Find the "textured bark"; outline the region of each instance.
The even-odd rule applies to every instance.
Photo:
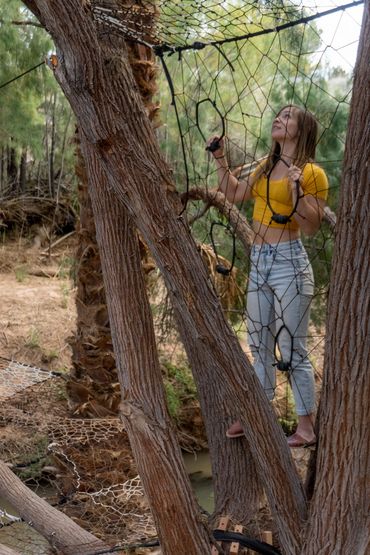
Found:
[[[78,262],[77,283],[77,332],[72,340],[73,364],[72,378],[68,382],[69,399],[76,413],[86,416],[103,416],[117,412],[120,396],[116,367],[113,351],[99,256],[96,240],[92,209],[87,189],[87,181],[82,160],[78,160],[77,171],[80,178],[79,198],[81,207],[80,236],[77,258]],[[215,499],[215,521],[220,514],[228,514],[236,521],[248,526],[249,533],[256,533],[254,522],[261,498],[262,490],[252,458],[246,447],[240,440],[230,450],[220,449],[219,442],[211,442],[211,457],[213,462]],[[128,59],[149,119],[155,123],[158,107],[152,100],[155,90],[155,68],[152,51],[140,45],[128,43]],[[197,378],[204,420],[208,423],[209,436],[216,434],[214,422],[223,422],[229,410],[224,401],[224,395],[217,384],[209,384],[212,380],[209,375],[203,379]],[[251,230],[238,210],[225,200],[224,195],[220,193],[214,196],[219,209],[229,214],[231,221],[241,238],[248,252]],[[199,367],[200,362],[196,354],[197,347],[188,342],[187,349],[191,367]],[[109,49],[109,45],[100,40],[101,49]],[[106,55],[110,58],[112,50],[108,50]],[[224,428],[219,431],[224,437]]]
[[[132,449],[159,534],[163,554],[185,553],[189,555],[203,555],[210,551],[209,534],[200,517],[200,512],[194,498],[173,427],[166,409],[166,403],[155,339],[154,329],[141,262],[139,244],[133,221],[108,188],[95,149],[85,141],[83,147],[89,175],[90,195],[94,209],[98,241],[100,249],[112,333],[122,389],[122,400],[121,413],[129,436]]]
[[[236,416],[240,416],[253,457],[265,482],[266,492],[277,523],[280,541],[286,554],[298,553],[302,522],[306,515],[306,504],[303,492],[282,431],[249,362],[245,358],[237,339],[225,320],[184,218],[176,216],[175,209],[181,209],[174,199],[170,172],[161,157],[153,131],[134,83],[127,60],[112,56],[105,58],[99,45],[93,23],[79,1],[36,0],[42,20],[58,46],[59,63],[55,73],[77,117],[80,129],[94,148],[118,200],[126,206],[147,243],[164,277],[176,311],[184,343],[196,364],[194,370],[198,383],[207,384],[199,394],[205,396],[206,388],[213,384],[223,399],[218,408],[223,417],[214,422],[206,422],[212,453],[224,449],[230,458],[239,456],[238,442],[228,442],[224,437],[225,429]],[[220,480],[219,469],[215,469],[215,481]],[[228,478],[233,486],[235,476]]]
[[[76,278],[77,283],[76,304],[77,313],[76,330],[74,336],[70,338],[70,344],[72,348],[72,368],[71,375],[67,383],[67,389],[72,410],[79,415],[91,417],[102,417],[110,415],[117,415],[120,398],[118,379],[114,355],[103,281],[99,251],[97,243],[93,213],[87,187],[87,177],[85,169],[85,163],[78,147],[76,173],[79,179],[79,192],[80,218],[78,230],[78,246],[76,254],[77,263]]]
[[[3,555],[20,555],[20,552],[13,549],[9,547],[4,545],[5,544],[0,544],[0,554]]]
[[[106,544],[88,532],[84,530],[72,520],[62,513],[51,506],[24,485],[21,481],[4,463],[0,461],[0,495],[15,507],[20,516],[27,522],[31,523],[34,528],[50,542],[50,544],[61,550],[66,555],[87,555],[109,549]]]
[[[352,103],[348,127],[339,211],[328,306],[327,339],[324,365],[327,371],[324,377],[319,415],[320,429],[316,480],[306,541],[303,551],[303,555],[364,555],[370,552],[369,474],[370,444],[369,421],[370,375],[368,366],[370,358],[369,347],[369,270],[370,248],[369,238],[370,176],[369,160],[370,144],[370,22],[369,3],[366,1],[357,62],[355,70]]]
[[[115,359],[113,348],[99,253],[96,237],[95,226],[91,203],[89,196],[84,162],[77,146],[77,156],[76,173],[79,178],[79,186],[78,191],[80,211],[78,238],[76,281],[77,285],[76,304],[77,312],[76,333],[69,339],[72,350],[72,371],[67,386],[70,404],[74,413],[86,417],[103,417],[117,414],[120,400],[120,393]],[[153,102],[153,96],[156,91],[156,66],[152,50],[141,45],[128,43],[130,65],[150,120],[155,121],[158,110],[158,104]],[[146,248],[141,248],[143,263],[146,263]]]

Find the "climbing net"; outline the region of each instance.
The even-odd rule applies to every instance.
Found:
[[[59,374],[59,373],[39,368],[30,365],[0,357],[0,400],[5,400],[26,388],[49,379]]]
[[[354,39],[347,39],[342,24],[353,20],[351,13],[362,3],[275,2],[247,3],[238,1],[194,0],[190,2],[168,1],[127,3],[116,0],[92,0],[94,15],[102,34],[115,34],[153,49],[163,70],[159,86],[163,125],[157,130],[164,156],[171,165],[183,202],[183,210],[215,280],[218,292],[228,290],[233,283],[233,304],[229,298],[224,308],[248,353],[261,358],[263,352],[275,374],[276,365],[282,370],[278,387],[272,372],[267,375],[266,389],[294,387],[304,409],[307,403],[294,375],[297,357],[314,364],[318,387],[322,368],[323,322],[333,239],[333,215],[312,238],[303,238],[314,277],[313,281],[310,266],[298,253],[293,260],[290,244],[287,252],[278,249],[286,240],[265,251],[251,248],[252,203],[242,202],[236,207],[214,192],[219,182],[212,151],[205,149],[207,138],[214,136],[224,139],[227,163],[231,173],[243,182],[260,166],[270,148],[272,121],[282,106],[293,103],[314,114],[319,124],[317,162],[327,175],[329,183],[329,205],[333,213],[337,209],[341,169],[351,91],[352,62],[348,53]],[[145,504],[142,488],[129,458],[122,456],[122,446],[126,439],[119,419],[84,420],[51,418],[46,414],[28,414],[22,393],[26,387],[42,396],[42,388],[52,373],[20,364],[5,363],[0,367],[4,388],[2,400],[13,400],[0,414],[10,436],[15,425],[23,422],[29,434],[41,434],[38,454],[30,453],[28,466],[41,465],[46,473],[58,468],[56,487],[64,497],[65,503],[76,519],[85,518],[92,522],[92,531],[103,532],[109,538],[123,537],[150,538],[155,532],[148,507],[137,515],[136,506]],[[278,265],[293,265],[293,274],[285,282],[285,291],[273,291],[269,277]],[[303,298],[310,300],[294,322],[290,324],[290,308]],[[336,13],[337,19],[329,39],[322,36],[321,25]],[[20,524],[4,506],[0,520],[8,528]],[[247,286],[253,272],[256,277],[250,281],[249,292],[255,287],[254,310],[245,305]],[[287,410],[292,402],[287,396],[278,408],[281,418],[288,419]],[[7,463],[17,466],[9,439]],[[304,353],[296,348],[296,336],[304,343]],[[247,345],[245,338],[247,330],[256,339]],[[26,469],[22,467],[24,480],[32,479]],[[94,464],[94,478],[89,475],[91,460]],[[279,229],[283,231],[290,229],[287,221]],[[330,60],[333,53],[337,56],[334,65]],[[304,279],[309,291],[302,291]],[[28,442],[22,437],[25,451]]]
[[[213,276],[217,276],[216,290],[225,292],[231,283],[234,290],[234,303],[224,308],[237,330],[249,333],[244,349],[252,355],[257,372],[269,397],[273,397],[277,386],[286,390],[285,402],[277,408],[282,420],[290,420],[294,402],[301,415],[313,412],[314,383],[310,384],[311,393],[307,395],[307,377],[315,366],[316,390],[320,387],[323,359],[325,301],[329,282],[331,253],[351,92],[354,57],[351,49],[358,36],[360,24],[352,15],[360,3],[269,2],[247,4],[239,1],[149,2],[128,5],[122,2],[97,0],[92,2],[94,14],[102,33],[116,34],[153,49],[163,70],[160,96],[164,125],[157,131],[166,159],[172,167],[187,217],[197,242],[210,245],[214,256]],[[276,165],[287,163],[280,158],[267,165],[266,157],[270,150],[272,122],[284,105],[298,105],[304,114],[313,113],[318,123],[316,162],[327,176],[329,193],[323,224],[313,237],[303,236],[303,247],[292,232],[306,217],[298,198],[291,203],[284,219],[279,221],[278,199],[273,170]],[[254,246],[250,257],[252,203],[240,200],[237,211],[228,200],[229,178],[224,176],[226,198],[214,193],[220,182],[212,153],[221,138],[225,146],[227,166],[231,173],[243,183],[258,170],[267,183],[251,192],[262,211],[258,220],[268,226],[275,225],[273,248]],[[325,187],[315,174],[310,178],[306,176],[302,183],[304,191],[314,200],[316,212],[326,196]],[[260,225],[257,234],[257,243],[272,243]],[[354,25],[354,37],[343,31]],[[206,140],[211,137],[218,137],[206,149]],[[284,283],[277,286],[283,266]],[[322,31],[331,24],[330,36]],[[297,197],[303,194],[297,183]],[[276,369],[280,370],[278,384],[276,380]]]
[[[35,492],[61,511],[80,522],[88,522],[90,531],[99,537],[103,537],[111,546],[147,543],[157,535],[152,518],[136,468],[122,423],[118,418],[87,419],[59,417],[48,410],[43,410],[42,397],[58,395],[58,377],[54,375],[54,383],[36,382],[9,396],[7,406],[3,404],[0,413],[0,424],[3,430],[2,460]],[[0,507],[0,543],[18,547],[24,542],[24,553],[50,553],[48,545],[36,532],[30,523],[23,521],[7,503],[1,500]],[[40,371],[33,368],[35,375]],[[41,399],[41,403],[37,405],[37,399]],[[27,368],[31,373],[32,367]]]
[[[190,2],[155,0],[139,0],[133,3],[116,0],[91,0],[96,21],[101,25],[103,30],[149,46],[170,51],[194,50],[210,44],[214,45],[229,42],[235,44],[236,40],[258,34],[275,33],[281,29],[290,28],[298,23],[306,23],[321,16],[361,4],[361,2],[323,3],[313,0],[282,2],[278,1],[255,3],[246,3],[239,0],[194,0]]]

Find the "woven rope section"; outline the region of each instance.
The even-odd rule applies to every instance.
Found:
[[[11,361],[7,359],[0,357],[0,400],[4,400],[13,396],[18,392],[39,383],[59,375],[58,373],[53,372],[29,365],[15,361]]]
[[[329,10],[344,9],[354,4],[349,2],[342,2],[325,6],[314,0],[302,2],[285,2],[247,3],[236,0],[194,0],[190,2],[155,0],[131,2],[124,0],[91,0],[94,16],[103,34],[114,34],[152,46],[166,46],[174,49],[189,46],[200,48],[206,45],[236,40],[260,33],[269,33],[303,19],[318,18]]]

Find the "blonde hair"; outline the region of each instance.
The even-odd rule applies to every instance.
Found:
[[[280,109],[276,117],[280,115],[282,111],[288,108],[293,109],[297,114],[298,138],[293,161],[293,164],[301,168],[303,168],[306,163],[314,161],[317,142],[318,125],[316,119],[312,113],[305,109],[292,104],[288,104]],[[273,141],[270,152],[255,173],[257,180],[263,173],[268,174],[279,159],[281,150],[280,143]]]

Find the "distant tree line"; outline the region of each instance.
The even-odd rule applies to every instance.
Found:
[[[70,108],[54,79],[52,72],[46,65],[36,66],[48,58],[54,49],[52,41],[29,11],[17,0],[10,3],[5,0],[0,0],[0,54],[2,62],[0,68],[0,198],[7,198],[26,194],[56,198],[70,189],[74,181],[74,148],[70,141],[74,131],[73,118]],[[17,79],[12,80],[34,67],[34,70]]]

